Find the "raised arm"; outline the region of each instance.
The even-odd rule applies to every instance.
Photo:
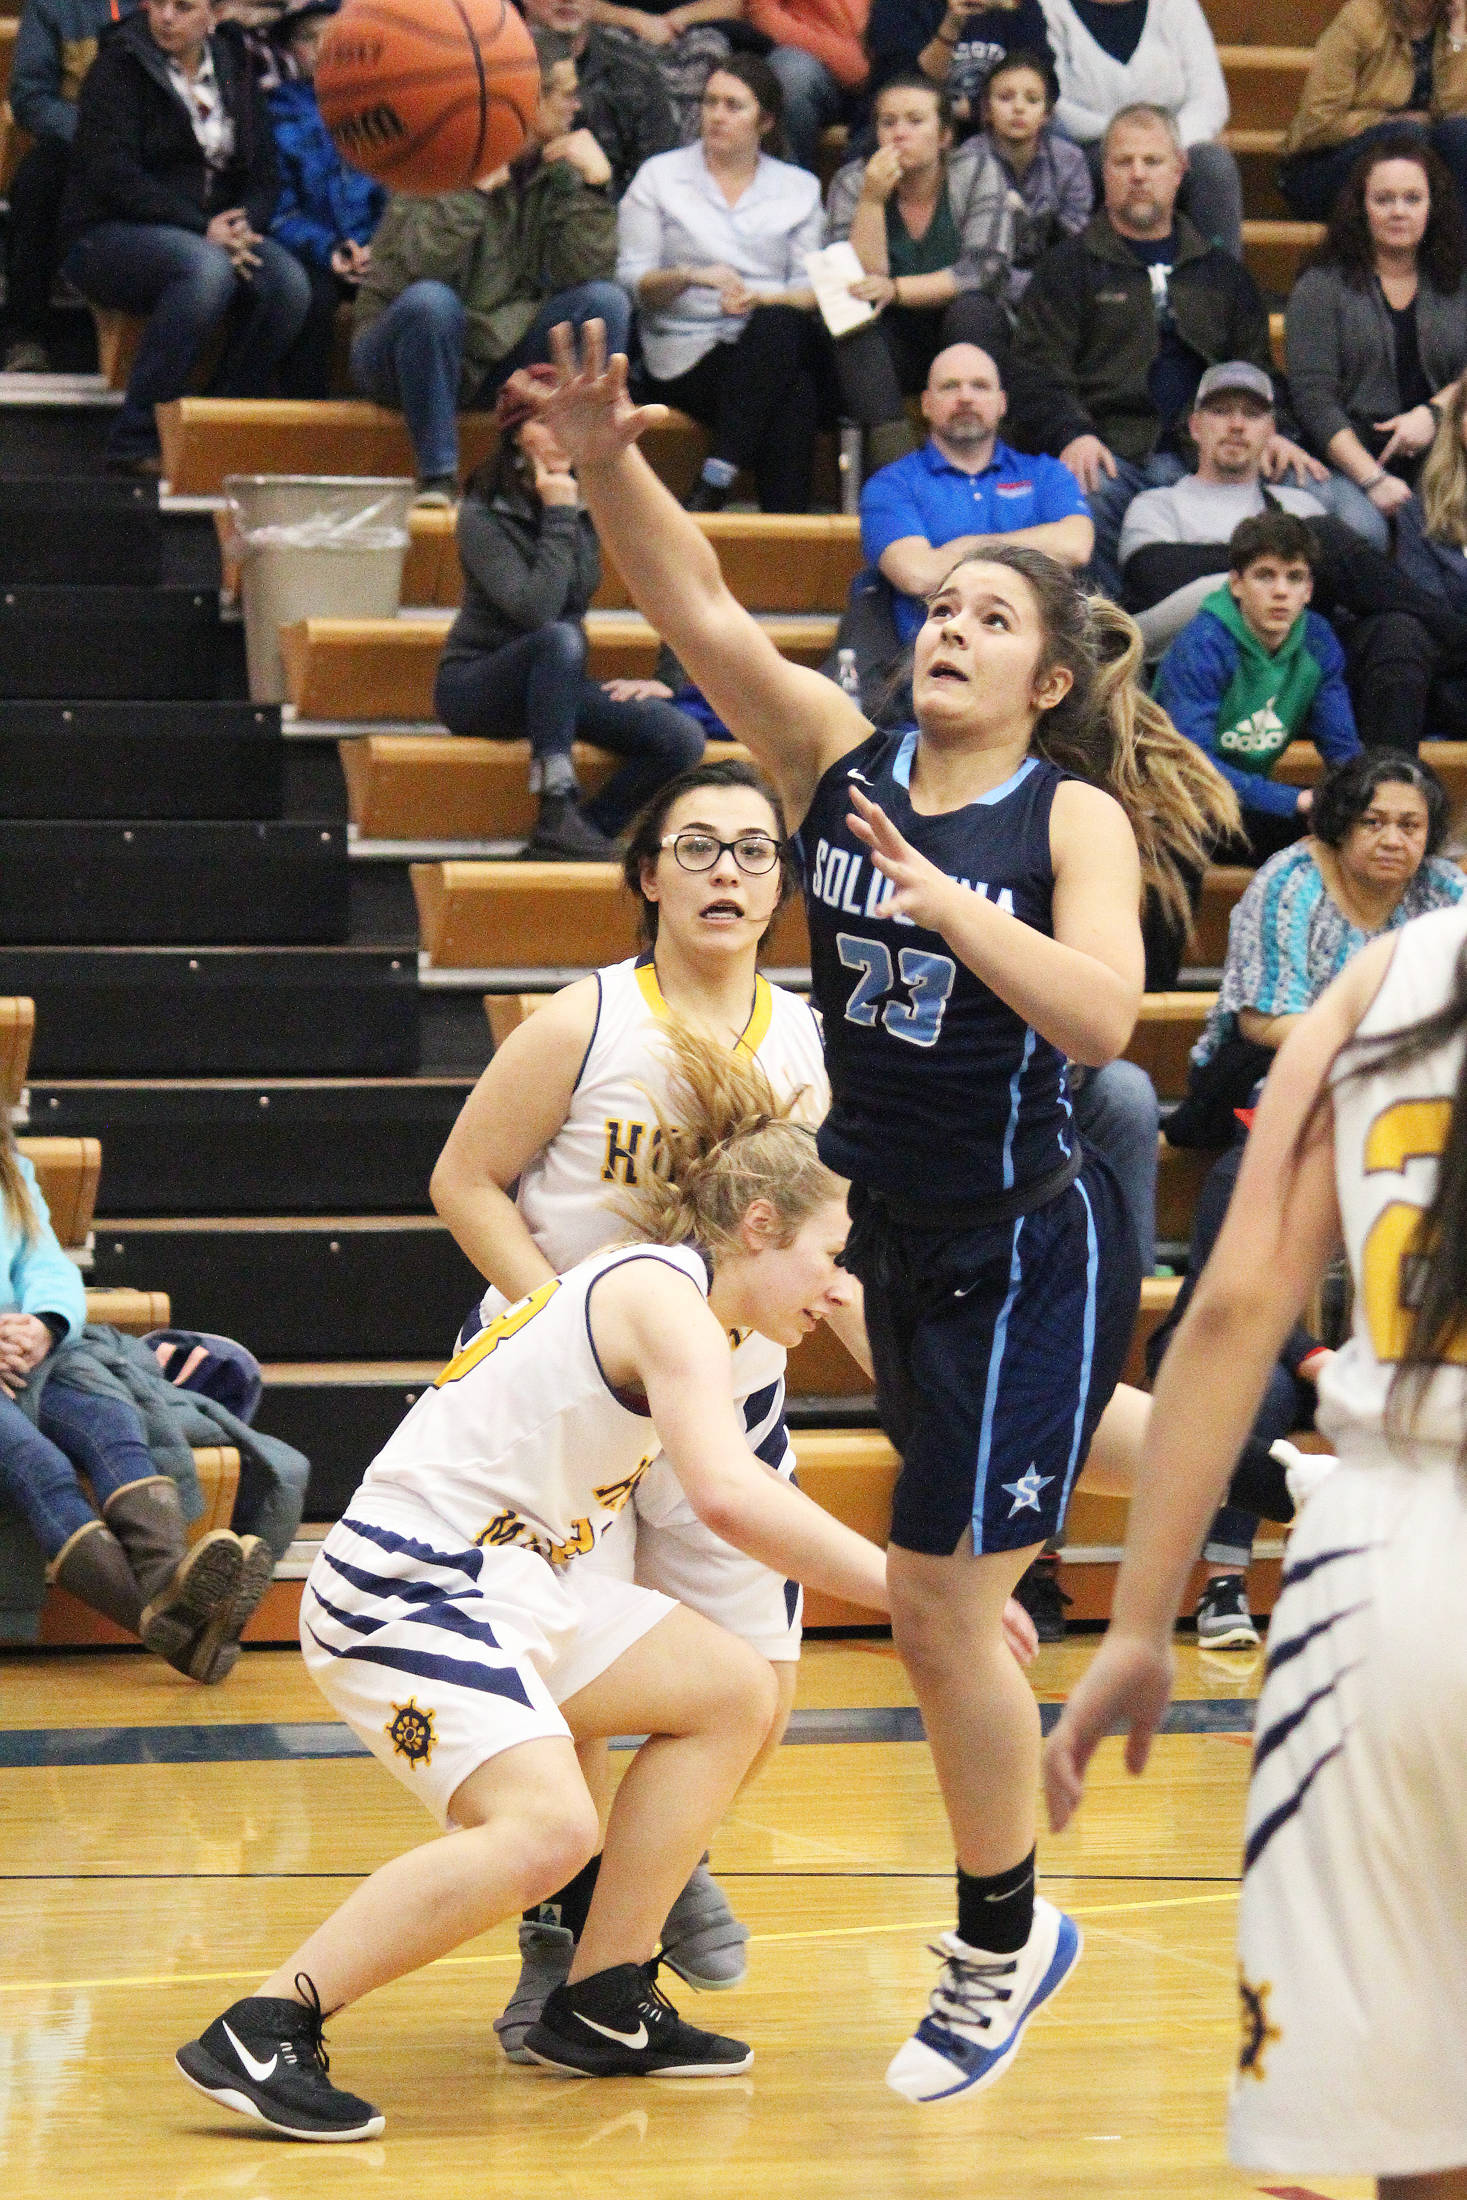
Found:
[[[702,1522],[719,1536],[778,1572],[875,1611],[888,1611],[884,1551],[841,1524],[754,1458],[733,1403],[728,1338],[689,1280],[661,1262],[637,1261],[617,1267],[594,1286],[588,1315],[596,1351],[609,1380],[641,1385],[666,1456]]]
[[[732,731],[750,748],[780,791],[791,826],[802,820],[819,779],[832,763],[862,742],[872,729],[837,685],[812,670],[790,664],[724,584],[715,553],[700,529],[677,503],[635,447],[640,435],[666,417],[663,406],[636,407],[628,396],[626,358],[605,359],[603,325],[592,321],[585,331],[580,359],[568,324],[551,332],[559,385],[547,393],[523,378],[516,385],[552,425],[576,467],[582,493],[606,551],[621,572],[634,601],[667,642]]]
[[[429,1188],[433,1204],[465,1254],[486,1279],[513,1302],[548,1280],[555,1271],[532,1237],[509,1191],[528,1163],[547,1146],[565,1122],[582,1064],[595,1029],[599,997],[598,980],[590,978],[575,982],[515,1029],[496,1051],[456,1120],[433,1172]]]

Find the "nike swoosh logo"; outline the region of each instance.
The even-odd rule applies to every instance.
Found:
[[[232,2046],[249,2075],[258,2083],[264,2083],[273,2075],[279,2060],[278,2051],[267,2063],[256,2060],[243,2045],[228,2025],[224,2023],[223,2028]]]
[[[611,2040],[632,2050],[640,2050],[648,2046],[648,2034],[644,2023],[640,2023],[635,2033],[629,2033],[600,2024],[577,2011],[580,2022]]]

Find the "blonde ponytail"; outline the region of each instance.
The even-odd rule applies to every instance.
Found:
[[[19,1227],[27,1244],[34,1243],[39,1234],[40,1220],[34,1199],[21,1168],[13,1131],[8,1121],[0,1116],[0,1209]]]
[[[1241,830],[1241,815],[1234,791],[1197,745],[1178,733],[1168,716],[1140,684],[1144,642],[1134,620],[1105,596],[1086,597],[1066,567],[1028,546],[999,543],[957,563],[997,564],[1023,576],[1037,602],[1045,644],[1038,672],[1061,666],[1070,672],[1073,685],[1058,704],[1041,714],[1032,737],[1032,749],[1061,769],[1102,788],[1121,804],[1136,836],[1144,885],[1174,922],[1190,931],[1192,914],[1187,874],[1200,874],[1215,843]]]
[[[674,1061],[669,1114],[657,1107],[659,1134],[654,1167],[637,1188],[617,1198],[617,1208],[639,1236],[657,1244],[697,1244],[712,1255],[745,1249],[739,1230],[752,1202],[763,1199],[773,1207],[785,1244],[819,1206],[844,1196],[845,1184],[819,1160],[813,1131],[795,1120],[803,1092],[778,1100],[760,1064],[741,1049],[732,1050],[685,1019],[672,1014],[660,1033]]]

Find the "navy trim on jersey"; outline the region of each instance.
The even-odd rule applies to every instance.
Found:
[[[650,1246],[629,1250],[607,1265],[588,1285],[583,1304],[583,1313],[587,1342],[597,1371],[608,1393],[621,1409],[634,1419],[649,1420],[651,1415],[644,1411],[639,1413],[627,1405],[621,1391],[612,1384],[599,1357],[591,1327],[591,1297],[598,1284],[617,1269],[637,1261],[650,1259],[686,1280],[696,1289],[696,1282],[678,1264],[662,1258],[662,1253],[672,1248],[655,1249]],[[688,1248],[697,1252],[708,1270],[711,1284],[711,1265],[698,1248]],[[701,1296],[706,1307],[706,1293]]]
[[[414,1539],[402,1536],[387,1528],[347,1515],[341,1524],[364,1539],[376,1543],[389,1553],[465,1574],[477,1582],[484,1563],[482,1550],[471,1548],[450,1554],[442,1553]]]
[[[307,1622],[309,1632],[322,1651],[335,1658],[373,1663],[417,1676],[502,1696],[528,1709],[534,1708],[514,1667],[495,1668],[430,1653],[395,1648],[385,1645],[339,1648],[322,1639]]]
[[[427,1603],[440,1601],[445,1593],[444,1587],[437,1583],[418,1582],[370,1572],[341,1558],[331,1551],[329,1544],[323,1546],[319,1556],[336,1573],[353,1587],[364,1593],[385,1599],[390,1597],[406,1603]]]
[[[1332,1678],[1303,1699],[1290,1713],[1276,1721],[1256,1741],[1253,1760],[1253,1772],[1306,1721],[1312,1711],[1331,1696],[1342,1679],[1356,1670],[1365,1661],[1358,1659],[1333,1674]]]
[[[1346,1743],[1343,1737],[1319,1757],[1303,1778],[1292,1796],[1278,1806],[1261,1821],[1246,1844],[1243,1862],[1244,1876],[1253,1869],[1274,1837],[1299,1810],[1315,1780],[1325,1767],[1343,1752]]]
[[[604,995],[601,973],[599,968],[592,973],[595,980],[597,992],[597,1004],[593,1027],[576,1074],[572,1090],[573,1094],[578,1091],[598,1035],[600,1020],[604,1005]]]

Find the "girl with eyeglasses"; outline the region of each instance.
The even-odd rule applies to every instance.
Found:
[[[615,1196],[644,1182],[657,1140],[657,1109],[669,1105],[666,1021],[672,1011],[716,1038],[737,1060],[756,1060],[781,1100],[797,1100],[801,1121],[818,1125],[829,1101],[820,1030],[807,1003],[758,974],[759,947],[794,885],[793,859],[778,797],[747,761],[724,759],[696,766],[668,784],[633,825],[624,874],[640,909],[642,952],[572,984],[516,1029],[490,1062],[451,1133],[432,1179],[433,1204],[492,1287],[471,1326],[623,1233]],[[779,1745],[794,1699],[801,1634],[799,1593],[777,1573],[736,1551],[700,1523],[664,1460],[658,1461],[591,1562],[676,1596],[750,1643],[774,1665],[779,1707],[757,1764]],[[524,2060],[522,2041],[548,1991],[565,1975],[594,1880],[588,1872],[522,1922],[523,1976],[496,2028],[511,2059]],[[666,1961],[694,1986],[731,1987],[743,1976],[746,1933],[701,1865],[669,1915],[662,1941]],[[785,1349],[751,1333],[734,1349],[732,1382],[752,1447],[773,1471],[787,1478],[796,1464],[783,1421]],[[856,1292],[851,1306],[826,1317],[868,1367]],[[604,1790],[604,1749],[585,1767]]]

